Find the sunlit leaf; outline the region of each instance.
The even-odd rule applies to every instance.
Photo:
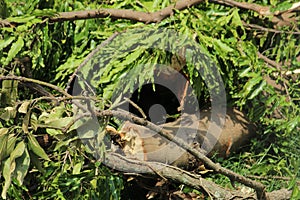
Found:
[[[265,85],[266,87],[266,82],[264,79],[260,84],[252,93],[249,98],[250,99],[252,99],[256,96],[261,92],[263,91],[264,87]]]
[[[16,109],[13,107],[7,107],[3,110],[5,111],[0,115],[0,118],[4,120],[5,121],[7,121],[13,118],[15,118],[16,114]]]
[[[23,16],[19,17],[11,17],[6,19],[10,21],[10,22],[23,23],[30,21],[36,18],[34,17],[36,16]]]
[[[82,166],[82,163],[80,162],[76,164],[73,168],[72,174],[79,174],[81,170]]]
[[[5,61],[6,66],[19,52],[20,52],[24,45],[24,41],[22,36],[19,36],[16,42],[12,44],[12,45],[8,53],[8,55]]]
[[[271,7],[270,11],[272,12],[279,11],[284,11],[290,9],[293,4],[287,1],[284,1],[282,2],[277,5],[275,6],[277,7]]]
[[[18,112],[26,114],[24,113],[27,113],[28,107],[29,106],[31,102],[30,101],[26,101],[22,103],[18,110]]]
[[[11,44],[11,42],[15,40],[15,37],[10,37],[6,39],[0,41],[0,51],[6,47]]]

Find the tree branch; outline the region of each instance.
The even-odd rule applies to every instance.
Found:
[[[145,126],[154,131],[163,137],[173,142],[182,148],[186,150],[196,158],[204,163],[208,167],[216,172],[226,176],[232,181],[236,181],[254,189],[257,193],[258,199],[267,199],[264,185],[258,182],[252,180],[234,172],[228,169],[224,168],[217,163],[215,163],[201,152],[193,148],[188,144],[180,138],[176,137],[173,135],[163,130],[158,126],[144,119],[136,117],[132,114],[125,111],[117,110],[118,111],[112,110],[105,110],[103,111],[95,112],[96,115],[100,117],[108,116],[121,118],[122,119],[128,120],[134,123]]]
[[[253,194],[246,195],[240,191],[236,190],[231,190],[221,187],[215,183],[211,181],[207,180],[199,175],[193,174],[179,168],[161,163],[155,162],[148,162],[130,159],[115,153],[106,154],[103,162],[107,166],[113,169],[120,171],[128,171],[137,174],[146,174],[157,175],[159,172],[159,175],[179,183],[182,183],[195,189],[200,190],[217,199],[263,199],[258,197]],[[290,199],[292,192],[286,189],[282,189],[280,190],[274,191],[266,194],[266,198],[269,199],[285,200]]]
[[[274,67],[280,72],[283,70],[281,65],[278,63],[270,59],[259,52],[257,52],[257,54],[258,58],[259,58],[263,59],[266,63]]]
[[[148,162],[130,159],[115,153],[109,153],[105,155],[104,164],[109,167],[116,170],[121,171],[126,171],[135,173],[140,174],[148,174],[157,175],[157,172],[164,177],[172,180],[176,182],[182,183],[189,186],[199,190],[203,191],[216,198],[218,197],[224,199],[232,199],[237,196],[241,196],[241,193],[237,191],[234,191],[223,188],[211,181],[207,180],[203,178],[199,175],[193,174],[179,168],[161,163],[157,162]]]
[[[23,82],[29,82],[34,83],[36,84],[45,86],[55,90],[67,97],[73,97],[65,91],[59,87],[55,85],[42,81],[34,79],[18,76],[10,75],[8,76],[0,76],[0,81],[5,80],[15,80]]]
[[[146,24],[151,23],[157,23],[170,16],[173,14],[174,10],[183,10],[198,4],[204,2],[204,0],[179,0],[174,4],[155,12],[146,12],[130,10],[122,9],[104,9],[85,11],[76,11],[59,13],[58,16],[50,18],[51,22],[76,20],[80,19],[101,18],[110,17],[116,19],[126,19],[146,23]],[[210,2],[231,6],[254,11],[261,15],[265,16],[270,15],[277,15],[292,11],[299,8],[300,3],[294,3],[289,9],[282,11],[270,12],[270,6],[264,6],[257,4],[253,3],[239,2],[231,0],[210,0]]]
[[[76,11],[59,13],[56,17],[49,18],[51,22],[70,21],[82,19],[101,18],[110,17],[116,19],[126,19],[146,23],[146,24],[151,23],[157,23],[170,16],[173,14],[174,10],[182,10],[191,7],[204,1],[205,0],[180,0],[174,4],[155,12],[144,12],[131,10],[121,9],[104,9],[84,11]]]
[[[125,9],[113,9],[105,8],[96,10],[78,11],[63,12],[59,13],[54,17],[50,17],[49,20],[51,22],[56,22],[69,21],[89,19],[96,18],[102,18],[109,17],[115,19],[125,19],[132,20],[138,22],[142,22],[146,24],[151,23],[156,23],[160,22],[164,19],[174,14],[174,10],[183,10],[190,7],[194,6],[200,3],[204,2],[204,0],[180,0],[175,3],[158,11],[154,12],[147,12],[137,11]],[[239,2],[231,0],[210,0],[210,2],[231,6],[254,11],[263,16],[272,15],[276,16],[284,13],[299,9],[300,3],[298,2],[293,4],[289,9],[282,11],[277,11],[273,13],[270,10],[270,6],[264,6],[257,4],[253,3]],[[12,23],[7,20],[0,20],[0,27],[12,27],[17,25]]]

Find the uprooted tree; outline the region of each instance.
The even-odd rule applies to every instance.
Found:
[[[55,0],[51,1],[14,2],[2,0],[0,14],[1,39],[0,46],[1,64],[0,129],[0,178],[2,199],[65,199],[71,197],[77,199],[132,199],[136,198],[179,199],[207,198],[216,199],[280,199],[299,198],[299,130],[300,117],[299,100],[300,96],[299,81],[300,52],[298,23],[300,3],[291,1],[238,2],[230,0],[152,1],[109,1],[105,2],[69,1],[62,3]],[[162,105],[163,109],[153,110],[153,106]]]

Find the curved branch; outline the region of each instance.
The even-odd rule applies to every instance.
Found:
[[[85,11],[76,11],[59,13],[58,16],[50,18],[50,21],[54,22],[61,21],[69,21],[81,19],[100,18],[110,17],[116,19],[126,19],[146,23],[157,23],[170,16],[173,14],[174,10],[183,10],[198,4],[204,2],[204,0],[179,0],[174,4],[155,12],[146,12],[130,10],[122,9],[104,9]],[[271,12],[270,6],[263,6],[255,3],[239,2],[232,0],[210,0],[210,2],[227,5],[233,7],[254,11],[263,16],[274,15],[274,16],[289,12],[299,8],[300,4],[299,2],[293,4],[289,9],[281,11]]]
[[[157,23],[170,16],[173,14],[174,10],[182,10],[205,1],[203,0],[180,0],[174,4],[155,12],[144,12],[131,10],[121,9],[104,9],[84,11],[80,11],[64,12],[60,13],[55,17],[50,18],[50,22],[70,21],[82,19],[101,18],[110,17],[116,19],[126,19],[135,21],[139,22],[150,23]]]

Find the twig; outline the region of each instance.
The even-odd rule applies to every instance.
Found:
[[[72,126],[79,120],[85,117],[89,117],[92,116],[90,112],[86,112],[81,114],[80,114],[75,117],[77,118],[72,119],[72,121],[68,123],[65,127],[62,128],[62,132],[65,133],[72,127],[70,126]]]
[[[282,66],[276,62],[270,59],[263,55],[259,52],[257,52],[258,57],[262,59],[268,64],[274,67],[279,71],[273,75],[277,76],[279,75],[282,79],[284,74],[285,76],[288,72],[288,74],[292,74],[292,72],[290,71],[284,72]],[[285,79],[283,79],[283,87],[288,99],[288,101],[291,101],[292,98],[291,97],[289,91],[287,87],[287,80]],[[278,86],[274,86],[277,88],[280,88],[277,83],[274,83]]]
[[[270,7],[268,6],[262,6],[258,4],[253,3],[239,2],[231,0],[211,0],[209,1],[221,4],[224,4],[229,6],[236,7],[248,10],[252,10],[256,12],[261,15],[270,15],[274,14],[270,11]]]
[[[278,63],[270,59],[259,52],[257,52],[257,53],[258,58],[260,58],[264,60],[265,62],[274,67],[280,72],[283,70],[281,65]]]
[[[242,22],[243,26],[256,29],[259,30],[261,30],[267,32],[280,33],[284,33],[296,35],[300,35],[300,32],[286,31],[279,30],[270,28],[267,28],[259,25],[253,24],[249,24],[243,21]]]
[[[182,96],[182,98],[180,102],[180,106],[176,109],[179,111],[182,111],[184,109],[184,105],[186,97],[189,84],[190,84],[188,80],[187,80],[185,84],[184,90]]]
[[[14,27],[14,24],[13,24],[7,20],[6,19],[2,20],[4,19],[0,19],[0,28],[5,27]]]
[[[278,15],[298,9],[300,6],[300,2],[295,2],[297,3],[292,4],[292,6],[286,10],[280,11],[271,12],[270,7],[271,6],[263,6],[258,4],[252,3],[243,2],[239,2],[231,0],[210,0],[211,2],[215,2],[221,4],[230,5],[228,6],[236,7],[248,10],[252,10],[256,12],[261,15],[266,16],[271,15],[275,16]]]
[[[16,76],[10,75],[8,76],[0,76],[0,81],[3,80],[16,80],[24,82],[30,82],[45,86],[53,89],[59,92],[64,95],[64,96],[72,99],[73,96],[69,94],[65,91],[59,87],[55,85],[49,83],[34,79],[22,77],[20,76]],[[94,112],[91,110],[89,110],[84,107],[79,103],[75,101],[72,103],[74,104],[79,108],[82,110],[89,112]]]
[[[125,97],[124,99],[127,101],[134,107],[139,111],[144,119],[147,119],[147,117],[143,110],[135,103],[128,98]]]

